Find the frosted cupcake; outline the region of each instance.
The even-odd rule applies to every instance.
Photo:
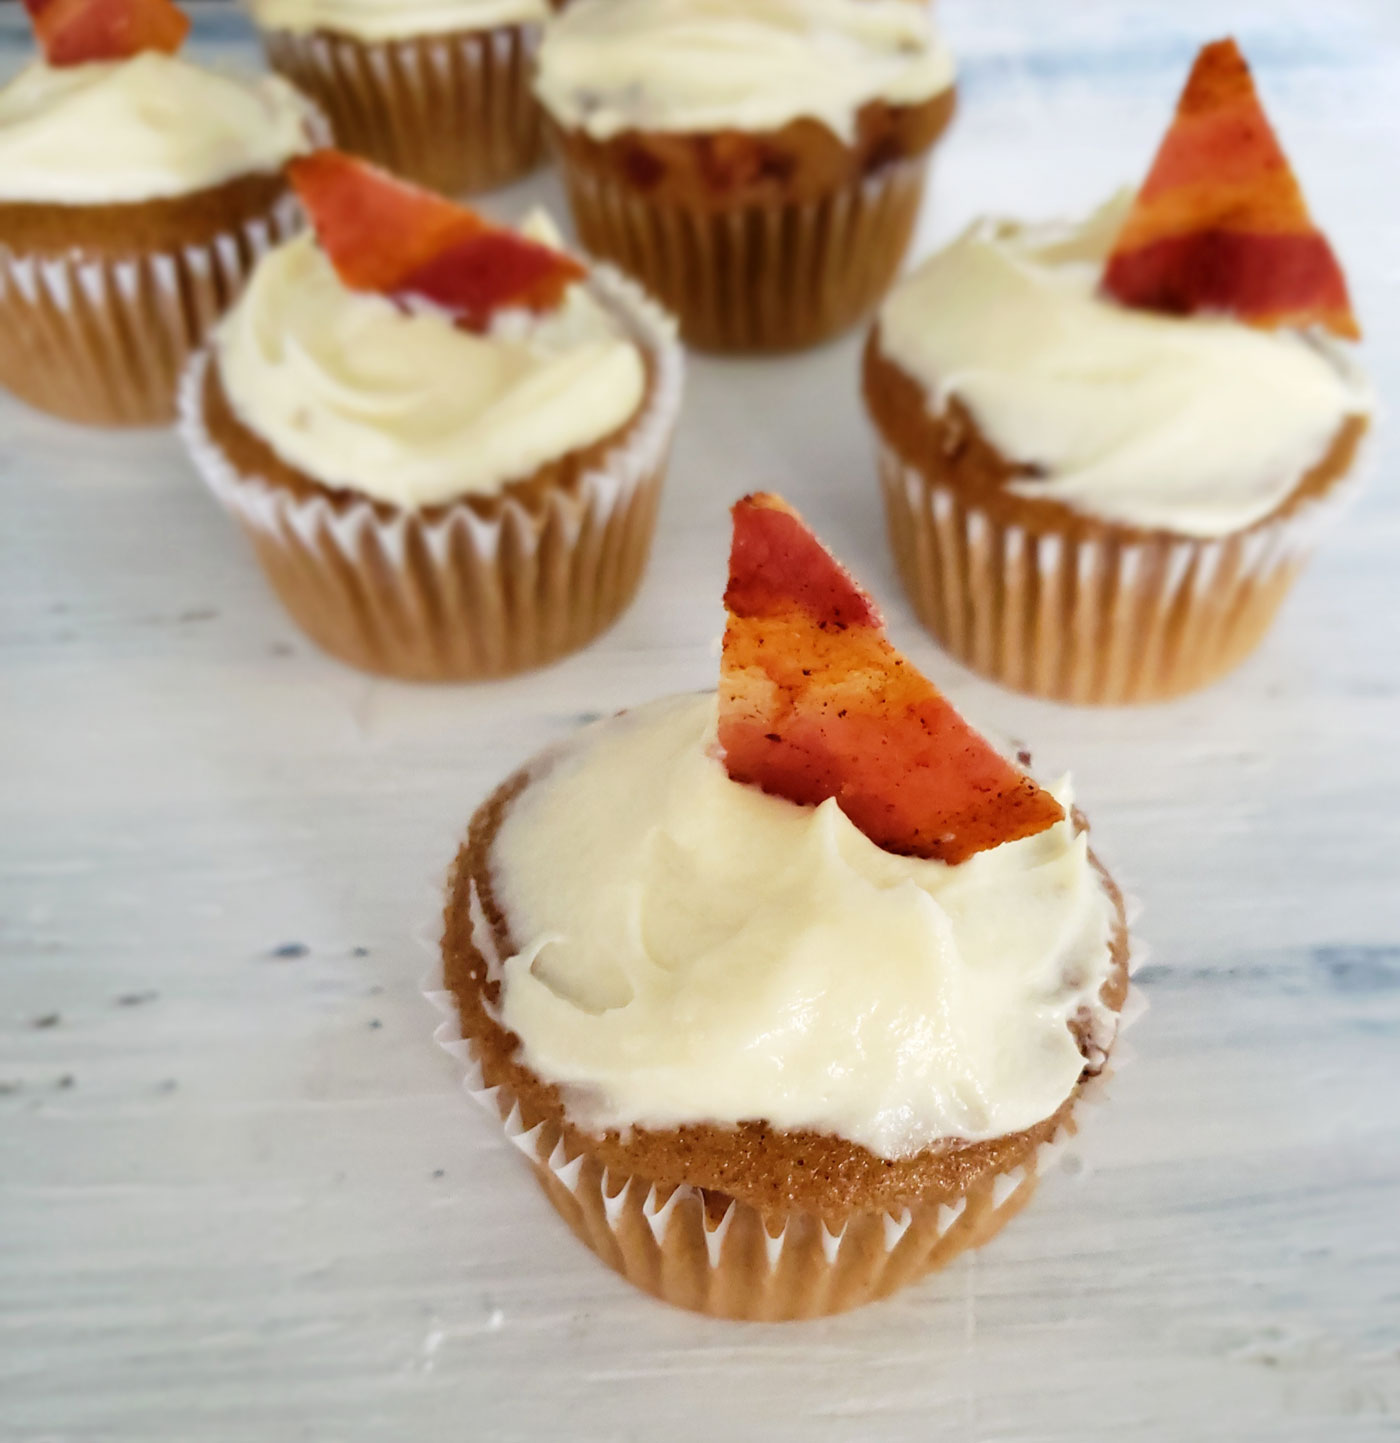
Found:
[[[541,119],[530,89],[536,51],[549,0],[248,0],[272,65],[318,101],[332,121],[337,143],[417,182],[453,195],[489,190],[524,175],[540,161]]]
[[[838,1312],[884,1295],[991,1237],[1032,1196],[1038,1170],[1073,1124],[1081,1093],[1108,1060],[1127,993],[1127,936],[1119,893],[1092,855],[1067,779],[1045,789],[981,738],[887,641],[873,605],[780,499],[756,495],[737,505],[719,694],[671,697],[596,724],[515,774],[478,810],[448,886],[440,1040],[467,1063],[470,1085],[529,1160],[550,1198],[583,1241],[639,1287],[678,1305],[735,1318],[786,1319]]]
[[[473,213],[333,150],[295,161],[290,172],[316,229],[265,256],[241,300],[188,371],[182,395],[185,439],[205,479],[247,532],[275,589],[295,619],[325,650],[364,670],[416,680],[464,680],[517,672],[577,649],[610,624],[629,603],[644,570],[680,389],[680,359],[670,321],[631,284],[565,255],[548,229],[526,236],[495,228]]]
[[[575,0],[546,32],[537,82],[581,237],[588,249],[628,269],[678,314],[686,339],[704,348],[771,351],[811,345],[856,323],[885,292],[906,250],[921,199],[929,151],[952,117],[953,65],[922,8],[897,0]]]
[[[1017,689],[1074,702],[1147,702],[1203,686],[1238,664],[1261,639],[1326,521],[1344,498],[1371,407],[1370,392],[1339,343],[1358,334],[1340,267],[1315,226],[1232,41],[1202,51],[1153,170],[1135,200],[1123,196],[1080,224],[1056,226],[980,221],[896,288],[882,307],[864,359],[864,397],[879,434],[881,475],[895,560],[918,614],[941,643],[966,664]]]
[[[173,419],[177,381],[186,360],[237,293],[258,254],[299,224],[281,167],[323,133],[313,107],[280,79],[240,79],[196,67],[176,55],[190,23],[168,0],[85,0],[60,7],[33,2],[30,7],[44,55],[0,90],[0,384],[30,404],[73,421],[111,425],[159,424]]]

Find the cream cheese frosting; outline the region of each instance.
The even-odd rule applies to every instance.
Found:
[[[247,0],[257,25],[297,33],[326,30],[371,43],[417,36],[487,29],[501,26],[543,22],[549,13],[548,0]]]
[[[977,222],[894,289],[878,314],[882,354],[924,385],[934,415],[957,397],[986,437],[1008,459],[1040,468],[1044,475],[1011,484],[1019,495],[1049,498],[1106,521],[1200,537],[1219,537],[1248,527],[1273,511],[1324,456],[1347,418],[1371,410],[1371,391],[1338,346],[1319,335],[1254,328],[1222,316],[1168,316],[1124,307],[1097,294],[1100,275],[1130,197],[1124,194],[1078,225],[1022,225],[993,219]]]
[[[408,310],[386,297],[345,288],[313,236],[303,235],[272,251],[259,263],[243,295],[215,333],[221,380],[235,414],[287,461],[330,487],[347,488],[407,510],[422,508],[526,478],[545,463],[604,438],[634,417],[645,395],[646,371],[640,348],[582,282],[571,287],[561,307],[545,316],[504,312],[485,336],[459,328],[447,315],[429,308]],[[538,222],[526,229],[546,241],[558,233]]]
[[[178,57],[148,51],[127,60],[57,67],[34,62],[0,91],[0,201],[72,204],[128,203],[190,193],[253,172],[278,170],[291,156],[309,149],[317,118],[313,106],[284,80],[269,76],[238,78],[192,65]]]
[[[923,8],[902,0],[575,0],[546,30],[535,89],[557,121],[602,141],[625,130],[701,132],[729,129],[764,132],[804,117],[820,121],[848,143],[854,138],[857,113],[877,98],[893,104],[923,103],[953,84],[953,63]]]
[[[561,1086],[572,1121],[590,1130],[763,1120],[782,1130],[821,1130],[897,1159],[944,1139],[984,1139],[1019,1130],[1049,1117],[1070,1094],[1085,1064],[1068,1024],[1085,1009],[1109,1040],[1115,1020],[1098,996],[1110,972],[1114,907],[1070,819],[1033,838],[1003,845],[957,865],[893,855],[874,846],[832,802],[803,808],[730,780],[716,754],[714,695],[670,697],[587,728],[512,802],[493,845],[493,887],[520,952],[492,964],[501,985],[498,1020],[521,1039],[522,1059],[541,1078]],[[1069,811],[1071,793],[1065,781],[1052,790]]]

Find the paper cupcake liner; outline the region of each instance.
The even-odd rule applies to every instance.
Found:
[[[1159,537],[1141,541],[1036,531],[998,520],[954,490],[934,483],[882,443],[878,459],[890,538],[900,576],[921,621],[947,651],[973,670],[1022,692],[1073,703],[1124,704],[1166,699],[1205,686],[1237,666],[1258,644],[1321,535],[1355,493],[1347,483],[1277,519],[1224,538]]]
[[[325,109],[339,145],[371,159],[406,178],[449,194],[489,190],[529,173],[542,159],[542,119],[531,88],[540,27],[527,25],[372,43],[321,31],[304,34],[273,30],[263,36],[269,63]]]
[[[782,351],[810,346],[853,326],[879,301],[892,282],[907,249],[922,198],[927,166],[926,156],[896,162],[818,201],[723,209],[655,202],[603,171],[592,169],[561,145],[560,157],[573,216],[584,247],[631,272],[678,317],[684,338],[696,347],[721,351]]]
[[[595,270],[591,282],[602,301],[626,320],[653,365],[647,402],[622,439],[572,486],[548,486],[537,503],[503,491],[499,505],[484,514],[464,499],[427,515],[396,510],[388,520],[366,497],[326,492],[305,500],[263,477],[241,474],[209,433],[204,416],[204,384],[211,353],[204,351],[191,362],[181,389],[181,429],[187,448],[204,480],[247,533],[274,589],[302,629],[325,650],[359,669],[408,680],[470,680],[503,676],[544,664],[585,645],[618,618],[636,592],[648,558],[665,465],[680,403],[683,363],[666,318],[634,285],[604,267]]]
[[[445,988],[440,956],[441,914],[435,924],[424,927],[419,940],[436,960],[423,994],[442,1017],[433,1040],[464,1068],[463,1086],[524,1156],[549,1199],[580,1240],[635,1286],[671,1304],[716,1317],[757,1321],[787,1321],[831,1315],[878,1299],[988,1241],[1029,1202],[1040,1176],[1059,1161],[1079,1127],[1072,1112],[1049,1141],[1032,1148],[1010,1169],[981,1177],[954,1201],[852,1213],[835,1231],[817,1215],[796,1211],[769,1220],[747,1203],[687,1185],[671,1186],[605,1169],[585,1151],[571,1154],[557,1123],[529,1118],[510,1089],[487,1081],[472,1042],[463,1038],[455,996]],[[1110,1078],[1128,1061],[1120,1040],[1113,1043],[1112,1067],[1081,1083],[1076,1108],[1101,1104]],[[492,967],[500,966],[475,886],[470,901],[478,946]],[[1142,993],[1131,985],[1115,1026],[1117,1039],[1147,1010]]]
[[[301,228],[301,214],[293,196],[284,193],[270,209],[203,241],[137,255],[104,257],[79,253],[24,254],[0,244],[0,385],[33,406],[72,421],[91,425],[130,426],[167,424],[175,418],[179,380],[189,358],[239,293],[260,255]]]

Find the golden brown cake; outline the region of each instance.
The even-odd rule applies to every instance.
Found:
[[[526,765],[479,808],[449,876],[443,922],[440,1042],[466,1065],[469,1088],[507,1132],[574,1233],[632,1283],[672,1303],[720,1316],[768,1320],[821,1316],[877,1299],[993,1236],[1031,1197],[1038,1173],[1075,1126],[1076,1107],[1108,1061],[1128,995],[1128,938],[1122,896],[1092,854],[1066,779],[1049,790],[975,732],[888,641],[872,604],[779,498],[758,495],[736,505],[720,693],[669,697],[599,722]]]
[[[0,383],[35,407],[90,425],[151,425],[174,418],[176,385],[185,362],[238,293],[258,255],[296,230],[300,218],[280,172],[284,162],[325,135],[315,108],[282,81],[266,78],[244,81],[199,69],[172,54],[148,50],[125,58],[58,64],[34,62],[0,92]],[[171,134],[170,113],[180,115],[179,133]],[[95,127],[103,134],[100,148],[89,143]]]
[[[618,430],[585,447],[574,449],[488,494],[470,495],[410,512],[345,488],[324,485],[311,474],[282,460],[263,438],[238,419],[223,389],[215,359],[205,367],[196,426],[233,477],[255,482],[262,499],[256,510],[242,494],[234,507],[276,593],[303,630],[328,653],[362,670],[416,681],[477,680],[534,668],[580,648],[609,627],[631,603],[649,558],[663,473],[658,464],[640,476],[624,502],[609,511],[596,507],[597,479],[621,468],[657,412],[656,362],[649,365],[646,395],[636,413]],[[342,533],[359,525],[360,540],[348,553]]]
[[[773,1128],[762,1121],[592,1133],[572,1123],[560,1088],[539,1078],[519,1059],[519,1041],[495,1020],[501,983],[492,980],[488,959],[514,956],[522,946],[493,888],[495,837],[514,800],[547,772],[547,764],[525,769],[507,781],[477,812],[449,883],[442,944],[445,984],[480,1076],[472,1079],[532,1165],[539,1183],[579,1238],[633,1284],[676,1305],[729,1318],[782,1320],[841,1312],[885,1296],[987,1242],[1032,1199],[1039,1172],[1073,1131],[1081,1082],[1049,1117],[1021,1131],[978,1142],[933,1146],[894,1161],[836,1135]],[[1111,971],[1100,994],[1105,1008],[1118,1013],[1127,997],[1128,937],[1119,890],[1094,862],[1114,910]],[[1084,1084],[1102,1063],[1086,1033]]]
[[[535,55],[549,7],[545,0],[253,0],[253,16],[262,31],[269,64],[319,103],[331,121],[337,144],[412,180],[452,196],[497,188],[530,172],[542,158],[541,118],[531,89]]]
[[[1163,699],[1212,683],[1257,646],[1325,524],[1347,498],[1373,400],[1342,343],[1359,335],[1339,263],[1313,222],[1237,47],[1226,39],[1203,48],[1146,182],[1079,223],[1030,225],[984,219],[919,267],[884,302],[864,355],[863,395],[878,437],[881,480],[895,560],[918,615],[945,647],[966,664],[1015,688],[1069,702],[1118,703]]]
[[[877,328],[868,343],[863,362],[863,398],[881,437],[881,482],[896,567],[920,619],[941,644],[966,665],[1017,690],[1075,703],[1118,703],[1160,700],[1207,685],[1233,669],[1258,645],[1307,560],[1311,535],[1344,493],[1368,420],[1358,413],[1343,418],[1324,454],[1265,516],[1220,540],[1198,539],[1157,527],[1103,520],[1062,502],[1011,489],[1011,482],[1035,478],[1035,467],[1006,459],[984,435],[966,406],[955,399],[938,413],[929,408],[926,388],[882,353]]]
[[[307,634],[339,659],[366,670],[413,680],[468,680],[509,674],[553,660],[593,639],[626,609],[645,567],[680,389],[680,358],[669,320],[630,283],[567,258],[543,220],[533,226],[539,241],[496,229],[469,212],[337,152],[320,152],[292,169],[322,237],[302,236],[264,257],[244,297],[188,372],[182,396],[185,438],[202,475],[245,530],[276,592]],[[494,275],[508,287],[532,268],[553,290],[487,294]]]
[[[795,349],[836,334],[858,321],[888,288],[906,251],[922,197],[929,153],[953,114],[952,66],[921,13],[892,0],[626,0],[578,0],[546,34],[537,83],[581,238],[589,250],[629,270],[678,314],[685,339],[703,348],[746,351]]]

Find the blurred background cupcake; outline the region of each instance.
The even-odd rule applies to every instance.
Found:
[[[573,0],[545,34],[537,83],[581,238],[590,250],[627,268],[678,315],[686,339],[701,347],[726,350],[781,350],[811,345],[854,324],[884,293],[904,256],[922,197],[928,153],[952,117],[953,64],[922,8],[900,0]]]
[[[324,126],[312,105],[278,77],[238,78],[196,67],[177,56],[190,22],[169,0],[85,0],[65,7],[30,5],[43,54],[0,91],[0,385],[36,407],[81,423],[115,425],[161,424],[174,418],[177,380],[189,355],[239,291],[258,254],[299,226],[298,211],[281,171],[286,160],[324,138]]]
[[[337,143],[421,184],[451,194],[477,192],[503,185],[529,172],[541,158],[541,127],[531,88],[535,54],[550,0],[247,0],[273,66],[319,102],[332,122]]]
[[[473,213],[339,152],[326,151],[293,164],[291,173],[317,228],[266,255],[242,299],[189,370],[182,399],[185,437],[200,472],[250,538],[273,587],[301,627],[328,652],[363,670],[415,680],[463,680],[514,673],[581,647],[615,620],[633,597],[648,557],[662,478],[680,398],[680,355],[669,320],[624,278],[587,269],[560,251],[548,223],[535,222],[531,238],[491,227]]]
[[[1023,691],[1074,702],[1115,703],[1161,699],[1210,683],[1243,659],[1263,636],[1325,523],[1345,496],[1372,405],[1370,389],[1339,342],[1358,335],[1340,265],[1310,215],[1233,41],[1204,48],[1147,182],[1077,224],[1035,226],[983,220],[919,268],[885,301],[865,352],[864,393],[879,439],[881,477],[894,556],[917,613],[946,649],[974,669]]]

